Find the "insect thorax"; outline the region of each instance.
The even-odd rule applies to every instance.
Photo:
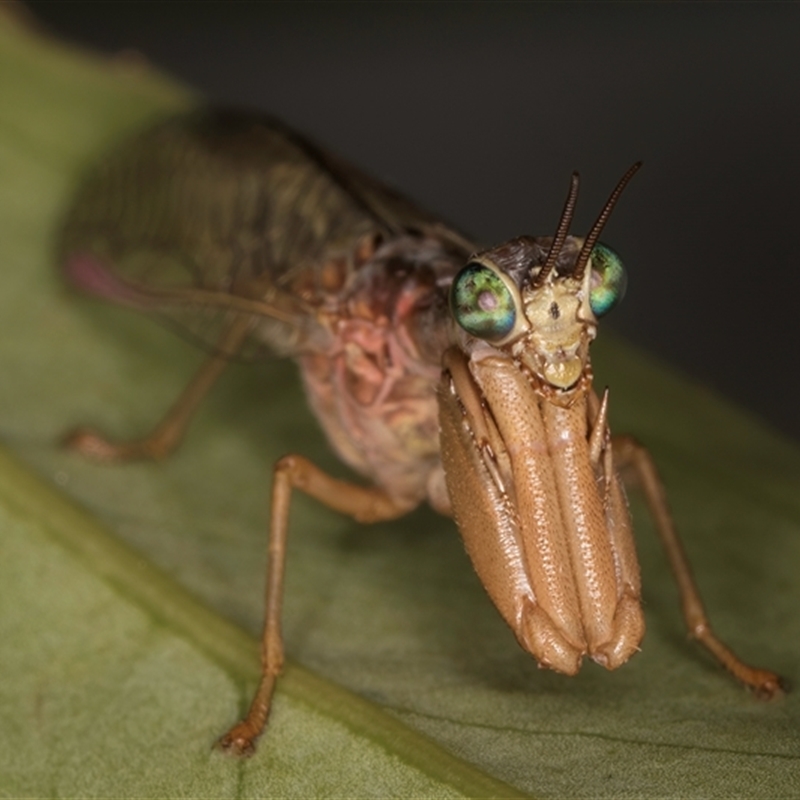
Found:
[[[339,457],[410,508],[427,498],[433,473],[440,472],[436,389],[441,373],[441,355],[452,335],[446,309],[446,284],[461,264],[460,257],[448,254],[438,241],[408,236],[393,240],[378,248],[373,257],[357,271],[347,285],[318,312],[318,321],[330,331],[329,345],[298,357],[309,402]]]

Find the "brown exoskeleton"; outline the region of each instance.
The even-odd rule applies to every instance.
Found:
[[[542,665],[567,674],[577,673],[584,655],[613,670],[637,651],[644,632],[638,566],[627,505],[617,471],[627,466],[639,477],[679,587],[688,631],[743,683],[768,697],[781,690],[777,674],[745,665],[712,633],[668,510],[663,487],[648,452],[632,438],[610,436],[607,391],[599,398],[593,387],[589,350],[600,317],[624,292],[624,271],[617,254],[597,241],[610,212],[638,164],[623,177],[585,239],[568,236],[579,185],[575,175],[554,237],[520,237],[482,253],[462,235],[377,182],[332,157],[274,120],[247,114],[202,111],[156,125],[108,157],[85,183],[68,218],[63,239],[64,270],[72,283],[107,299],[180,321],[214,350],[159,426],[142,440],[117,444],[85,428],[68,436],[69,445],[99,459],[162,458],[178,445],[194,411],[232,356],[261,344],[298,360],[309,401],[338,456],[372,482],[368,487],[334,479],[300,455],[288,455],[275,464],[269,530],[269,567],[262,655],[263,677],[246,718],[221,739],[223,749],[249,754],[266,723],[283,656],[280,620],[288,515],[292,491],[298,489],[363,523],[400,517],[426,500],[441,513],[454,516],[478,576],[520,643]]]

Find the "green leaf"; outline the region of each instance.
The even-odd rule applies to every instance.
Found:
[[[82,171],[109,142],[153,116],[194,102],[188,93],[134,61],[102,62],[34,35],[0,14],[0,438],[15,457],[0,456],[0,794],[7,796],[513,795],[511,785],[540,796],[799,796],[800,706],[796,693],[765,704],[742,691],[685,637],[672,582],[642,504],[634,500],[649,630],[641,654],[614,674],[589,664],[574,680],[541,671],[516,645],[475,578],[452,523],[425,509],[394,523],[362,527],[298,496],[293,506],[284,626],[291,663],[278,689],[273,717],[254,759],[241,763],[211,752],[211,744],[244,709],[258,669],[256,640],[262,614],[267,489],[271,462],[286,452],[297,451],[343,475],[304,404],[293,365],[278,361],[258,367],[231,366],[200,414],[182,451],[163,465],[97,466],[56,448],[57,437],[77,423],[91,423],[122,437],[144,433],[168,406],[203,356],[149,321],[69,294],[58,281],[52,251],[60,217]],[[663,471],[676,516],[716,630],[743,656],[791,677],[800,674],[800,457],[796,449],[732,407],[602,333],[594,373],[612,388],[613,425],[647,442]]]
[[[0,566],[1,632],[4,654],[4,680],[0,689],[1,736],[0,796],[34,796],[241,797],[326,795],[444,797],[522,795],[452,757],[372,705],[296,666],[288,666],[275,709],[274,733],[258,759],[242,762],[212,750],[214,726],[237,715],[242,696],[257,674],[258,648],[255,640],[198,604],[132,551],[113,540],[97,523],[21,468],[5,454],[0,454],[0,539],[3,556]]]

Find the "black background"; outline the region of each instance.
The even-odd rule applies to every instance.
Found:
[[[646,162],[624,196],[602,238],[622,253],[630,272],[628,297],[609,319],[610,326],[702,382],[734,398],[798,440],[800,436],[797,297],[800,286],[800,55],[800,5],[789,3],[190,3],[97,3],[30,2],[33,11],[53,32],[108,53],[132,48],[216,101],[265,109],[395,186],[488,245],[522,233],[549,234],[554,229],[573,168],[580,170],[583,182],[574,231],[585,232],[618,178],[634,160]]]

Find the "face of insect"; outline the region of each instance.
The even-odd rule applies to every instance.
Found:
[[[611,249],[603,245],[597,245],[581,273],[577,274],[576,265],[583,242],[580,238],[568,237],[553,268],[542,274],[552,242],[551,238],[520,237],[498,247],[475,256],[454,279],[451,291],[451,307],[455,320],[467,336],[461,344],[466,353],[472,353],[488,345],[509,354],[545,385],[557,390],[567,390],[578,382],[588,363],[588,345],[595,338],[597,318],[611,310],[624,294],[626,279],[621,260]]]

